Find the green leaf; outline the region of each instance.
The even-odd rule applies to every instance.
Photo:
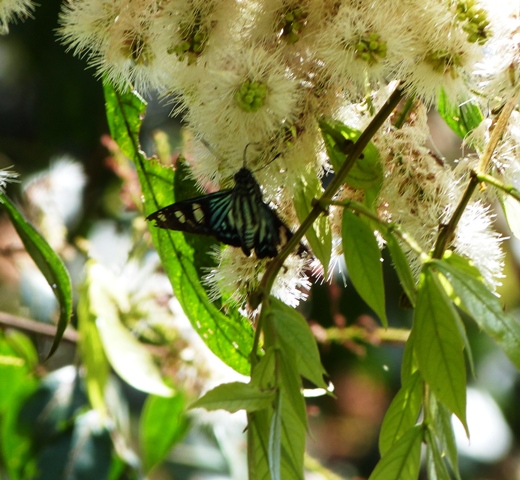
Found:
[[[426,467],[429,480],[452,480],[449,474],[445,463],[443,460],[436,440],[428,428],[425,433],[425,440],[427,445],[426,458]]]
[[[444,290],[436,274],[426,265],[421,274],[417,304],[414,317],[414,346],[420,372],[435,394],[450,410],[456,414],[466,428],[466,373],[463,352],[464,344],[458,326],[459,319],[458,314]]]
[[[507,222],[512,234],[518,239],[520,239],[520,202],[510,195],[505,195],[502,197],[500,197],[500,202],[504,212]]]
[[[281,478],[284,479],[304,480],[303,470],[306,435],[306,422],[302,422],[299,414],[294,407],[294,403],[289,400],[284,392],[282,392],[282,411],[281,415],[282,419],[281,464]]]
[[[187,431],[188,423],[185,413],[186,403],[185,396],[181,393],[177,393],[171,397],[165,397],[149,395],[146,400],[141,414],[139,431],[141,449],[145,471],[149,473],[152,468],[160,463],[164,459],[171,447],[181,439]]]
[[[381,258],[381,254],[372,229],[364,220],[345,208],[343,214],[342,233],[344,253],[349,276],[358,293],[367,304],[379,317],[386,328],[388,324],[385,309],[385,296]]]
[[[438,98],[437,110],[446,123],[459,137],[463,139],[476,128],[477,128],[484,118],[478,106],[471,101],[465,101],[458,104],[454,104],[450,102],[444,90],[442,89]]]
[[[390,253],[393,264],[402,287],[412,306],[415,306],[416,300],[416,287],[414,278],[408,261],[398,241],[391,232],[383,233],[386,241],[386,245]]]
[[[320,215],[309,230],[307,230],[306,237],[314,254],[322,264],[324,271],[324,277],[327,278],[332,249],[332,235],[329,220],[326,215]],[[306,218],[313,208],[312,202],[321,196],[322,192],[322,188],[321,183],[314,173],[312,172],[301,176],[298,183],[293,201],[298,218],[302,222]]]
[[[287,401],[303,427],[304,431],[307,429],[307,418],[305,402],[302,392],[303,388],[298,365],[299,358],[296,354],[294,350],[287,345],[281,337],[281,348],[277,350],[277,358],[278,376],[280,384],[280,388],[283,393],[284,406],[288,406]]]
[[[196,259],[200,254],[186,241],[184,233],[156,228],[150,224],[150,232],[166,273],[172,284],[176,296],[193,326],[211,350],[227,364],[242,374],[250,374],[249,356],[253,343],[253,331],[250,322],[238,312],[238,308],[212,303],[200,282]],[[121,94],[105,83],[105,96],[107,103],[107,115],[111,133],[125,155],[132,159],[136,166],[144,200],[144,212],[147,216],[158,209],[176,201],[173,194],[174,174],[173,169],[164,167],[152,160],[148,160],[139,148],[138,135],[145,109],[145,104],[141,99],[132,93]]]
[[[462,308],[471,316],[483,331],[491,337],[515,365],[520,369],[520,323],[512,316],[504,312],[498,298],[475,276],[479,272],[466,261],[466,266],[462,268],[460,257],[451,256],[442,261],[434,261],[435,268],[445,276],[460,299]],[[470,273],[477,271],[473,275]]]
[[[251,384],[263,389],[272,389],[275,385],[275,347],[271,346],[265,349],[265,352],[258,363],[253,368],[251,376]]]
[[[85,372],[85,382],[89,399],[93,408],[103,413],[106,413],[105,397],[105,389],[110,373],[110,368],[96,324],[96,317],[91,313],[88,277],[86,283],[80,290],[77,310],[79,341],[79,348]]]
[[[282,397],[279,391],[276,397],[275,406],[271,418],[271,423],[270,427],[268,449],[269,469],[271,480],[281,480],[281,454],[282,432]]]
[[[327,385],[322,377],[326,373],[321,363],[320,356],[316,341],[307,322],[301,314],[274,297],[270,297],[271,307],[275,327],[283,344],[291,348],[296,354],[299,373],[319,387],[327,389]]]
[[[435,397],[431,394],[430,399],[430,417],[429,426],[439,443],[439,449],[442,458],[445,458],[458,479],[460,480],[460,476],[458,468],[458,455],[457,446],[453,429],[452,418],[451,412],[441,403],[437,401]]]
[[[416,424],[422,406],[423,386],[423,382],[419,372],[415,372],[410,378],[408,382],[404,384],[392,401],[384,417],[379,438],[379,448],[382,456],[384,456],[400,437],[412,427]]]
[[[225,384],[221,384],[208,392],[190,405],[190,408],[204,408],[207,410],[212,410],[223,409],[233,413],[243,409],[249,412],[253,412],[259,410],[270,407],[275,398],[275,394],[274,390],[264,390],[250,383],[235,382]]]
[[[368,480],[418,480],[420,465],[420,456],[423,428],[421,425],[417,425],[406,432],[390,449],[381,459],[370,476]]]
[[[46,358],[51,357],[58,347],[61,339],[70,319],[72,312],[72,292],[70,278],[68,273],[61,259],[51,247],[40,233],[30,224],[0,188],[0,203],[4,208],[23,243],[27,251],[44,276],[51,288],[59,304],[60,310],[56,333],[50,350]]]
[[[414,353],[414,331],[412,330],[405,345],[401,366],[401,381],[402,385],[403,385],[409,382],[413,374],[417,369],[416,361]]]
[[[268,449],[270,428],[271,423],[272,411],[266,409],[254,412],[248,412],[247,447],[247,451],[249,480],[271,480],[270,474]]]
[[[162,396],[169,396],[173,394],[172,389],[164,383],[161,372],[153,357],[144,344],[140,343],[123,324],[120,319],[120,315],[124,315],[128,310],[128,299],[125,292],[118,289],[117,281],[109,271],[100,265],[91,262],[88,267],[88,276],[90,311],[94,317],[104,351],[112,367],[123,380],[138,390]]]
[[[350,171],[347,177],[346,182],[349,186],[357,189],[372,190],[376,193],[380,190],[382,184],[384,173],[380,158],[379,152],[372,142],[369,142],[363,151],[362,155],[356,162]],[[361,134],[361,132],[338,121],[322,121],[319,122],[328,155],[336,173],[344,162],[346,157]]]

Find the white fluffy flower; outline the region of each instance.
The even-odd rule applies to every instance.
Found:
[[[9,31],[8,24],[19,19],[23,20],[24,19],[31,16],[31,13],[34,8],[34,2],[31,0],[2,0],[0,3],[0,34],[5,36]]]

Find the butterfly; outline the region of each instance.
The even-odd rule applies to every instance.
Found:
[[[263,200],[261,189],[250,170],[243,166],[234,176],[235,186],[232,188],[186,200],[180,201],[161,209],[148,216],[146,220],[154,220],[156,227],[167,229],[212,236],[222,243],[236,247],[240,247],[246,256],[250,256],[253,249],[259,259],[268,257],[273,258],[292,236],[292,232],[270,207]]]

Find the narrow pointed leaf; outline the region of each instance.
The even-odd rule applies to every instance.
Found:
[[[269,468],[271,480],[281,480],[281,453],[282,431],[282,397],[280,393],[278,393],[275,403],[274,411],[272,415],[269,436],[269,448],[268,452],[269,464]]]
[[[210,410],[224,409],[232,413],[242,409],[247,411],[252,412],[270,407],[275,398],[275,392],[272,390],[263,390],[254,385],[241,382],[233,382],[225,384],[221,384],[208,392],[196,401],[191,404],[189,408],[203,408]]]
[[[271,297],[272,314],[274,317],[274,324],[277,331],[285,344],[294,350],[297,356],[297,364],[299,368],[299,373],[319,387],[324,388],[328,388],[322,376],[326,373],[322,365],[316,340],[313,335],[307,322],[301,314],[274,297]]]
[[[156,228],[150,225],[150,232],[166,273],[172,284],[176,296],[193,326],[211,350],[227,364],[242,374],[250,374],[249,356],[253,342],[253,331],[249,321],[239,313],[237,308],[229,306],[223,307],[210,301],[207,294],[200,281],[196,258],[200,254],[185,240],[184,233]],[[107,104],[107,116],[112,136],[117,142],[124,154],[131,158],[135,163],[144,199],[144,214],[148,215],[159,209],[176,201],[173,194],[174,174],[173,170],[145,157],[139,146],[138,136],[145,105],[141,99],[132,93],[121,94],[105,83],[105,96]]]
[[[414,278],[407,258],[395,236],[390,231],[384,235],[386,241],[386,245],[390,253],[393,264],[402,287],[412,306],[415,306],[416,298],[416,287]]]
[[[0,188],[0,204],[5,210],[24,245],[27,251],[49,284],[58,302],[60,311],[55,337],[47,358],[51,357],[58,347],[61,339],[70,319],[72,312],[72,293],[70,277],[61,259],[44,238],[27,220]]]
[[[350,278],[359,295],[378,316],[385,327],[388,325],[385,309],[385,296],[381,258],[381,254],[372,229],[364,220],[345,208],[343,214],[342,233],[344,254]]]
[[[464,344],[457,325],[458,315],[455,309],[440,283],[436,273],[427,266],[422,271],[413,328],[415,353],[420,371],[424,378],[440,401],[459,417],[462,423],[466,426],[466,373],[463,352]]]
[[[426,467],[428,474],[428,480],[451,480],[447,467],[442,458],[437,441],[428,429],[425,434],[425,438],[427,446],[426,459]]]
[[[382,425],[379,440],[379,447],[382,457],[390,449],[403,434],[416,424],[422,405],[423,383],[419,372],[415,372],[410,378],[408,382],[404,384],[392,401],[385,415]]]
[[[483,331],[491,337],[515,365],[520,369],[520,324],[517,319],[503,311],[499,300],[479,279],[470,274],[471,270],[469,265],[464,269],[459,267],[460,260],[453,258],[448,258],[443,261],[436,261],[435,266],[449,281],[461,302],[461,307],[470,315]]]
[[[185,413],[186,407],[186,401],[182,393],[177,393],[170,397],[165,397],[149,395],[146,400],[141,414],[139,431],[141,449],[145,471],[148,472],[163,460],[172,446],[180,440],[187,431],[188,423]]]
[[[420,455],[423,427],[419,425],[412,428],[401,437],[381,459],[370,476],[369,480],[418,480],[420,465]]]

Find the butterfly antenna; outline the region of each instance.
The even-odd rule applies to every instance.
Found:
[[[250,145],[258,145],[261,143],[259,142],[250,142],[245,146],[243,156],[243,167],[246,168],[247,168],[246,165],[247,161],[246,163],[247,150]]]

